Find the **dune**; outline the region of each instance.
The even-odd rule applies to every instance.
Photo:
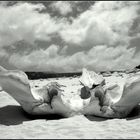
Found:
[[[120,119],[114,118],[116,119],[111,119],[103,118],[91,115],[87,115],[77,114],[74,116],[69,118],[65,118],[59,115],[58,115],[32,116],[26,113],[21,107],[17,101],[4,91],[0,91],[1,98],[0,99],[0,133],[1,131],[0,138],[3,139],[24,139],[28,138],[33,139],[39,139],[43,138],[50,139],[61,139],[66,138],[74,139],[72,138],[79,139],[86,139],[90,138],[94,139],[105,138],[110,138],[114,139],[119,138],[126,138],[124,139],[130,138],[135,139],[140,137],[139,129],[140,131],[140,106],[137,106],[126,118]],[[73,109],[78,110],[83,109],[81,108],[89,103],[89,99],[84,100],[80,98],[80,92],[79,90],[82,86],[79,81],[79,77],[75,77],[73,78],[54,78],[33,80],[29,80],[32,89],[35,90],[40,88],[50,82],[57,82],[62,85],[63,94],[62,98],[65,103],[70,105]],[[105,77],[106,82],[108,87],[112,83],[118,83],[122,86],[120,88],[116,87],[116,89],[120,94],[116,95],[111,93],[115,100],[119,100],[120,96],[123,89],[123,85],[129,75],[124,73],[123,76],[113,75]]]

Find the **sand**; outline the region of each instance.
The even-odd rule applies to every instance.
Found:
[[[7,93],[1,90],[0,91],[0,139],[24,139],[28,138],[33,139],[38,139],[42,138],[51,139],[61,139],[66,138],[74,139],[72,138],[79,139],[86,139],[90,138],[94,139],[103,138],[132,138],[132,139],[140,137],[140,108],[139,106],[135,109],[132,112],[127,118],[123,119],[108,119],[92,116],[88,116],[78,115],[68,118],[64,118],[60,116],[47,116],[39,117],[35,118],[28,115],[24,112],[19,104]],[[83,105],[88,103],[90,101],[88,100],[83,101],[78,95],[79,94],[78,90],[81,86],[79,82],[79,77],[69,77],[64,78],[58,78],[46,79],[30,80],[30,84],[33,89],[39,88],[48,83],[54,81],[64,85],[64,87],[62,87],[64,96],[64,101],[68,102],[76,109],[80,109]],[[123,85],[128,75],[124,73],[121,75],[115,73],[110,76],[104,77],[108,86],[112,83],[118,83],[121,85],[121,89],[115,89],[118,90],[118,93],[121,93]],[[114,96],[120,97],[120,94]]]

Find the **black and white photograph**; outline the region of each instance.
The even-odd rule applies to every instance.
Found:
[[[0,1],[0,139],[136,139],[140,138],[140,1]]]

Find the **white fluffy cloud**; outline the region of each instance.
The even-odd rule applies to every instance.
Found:
[[[100,71],[105,70],[112,70],[127,69],[132,68],[140,64],[140,53],[138,50],[136,53],[136,46],[131,46],[130,42],[139,37],[140,32],[139,28],[140,26],[139,22],[140,16],[140,6],[138,2],[132,2],[108,1],[110,2],[99,1],[94,4],[91,8],[82,13],[76,18],[72,18],[72,22],[68,22],[66,18],[59,19],[61,18],[52,17],[47,13],[40,13],[41,9],[42,10],[46,8],[41,4],[31,4],[23,2],[9,7],[2,5],[0,7],[1,22],[0,23],[0,59],[5,57],[9,59],[9,63],[18,68],[23,70],[38,71],[47,71],[64,72],[81,71],[82,67],[86,67],[92,70]],[[54,35],[61,37],[60,41],[64,41],[64,46],[60,46],[54,41],[51,46],[46,46],[46,48],[42,48],[39,46],[30,52],[22,54],[17,52],[11,54],[4,49],[4,46],[8,45],[12,48],[12,44],[20,40],[24,40],[29,43],[33,44],[35,40],[39,40],[50,41]],[[63,11],[62,15],[66,15],[71,12],[71,6],[70,9],[65,7],[67,11],[63,8]],[[74,53],[70,55],[69,49],[75,49]],[[55,6],[62,1],[53,3]],[[63,5],[68,5],[68,2],[64,2]],[[64,6],[61,5],[59,8]]]
[[[64,15],[68,15],[67,14],[72,12],[72,8],[71,4],[67,1],[56,1],[52,3],[50,7],[52,7],[53,10],[56,11],[60,12],[60,14],[66,16]]]
[[[50,47],[45,50],[37,50],[33,52],[30,54],[22,56],[15,54],[10,57],[10,63],[11,63],[18,68],[22,68],[24,70],[34,70],[32,69],[39,71],[40,69],[44,71],[65,72],[70,72],[81,71],[82,67],[86,67],[92,70],[100,71],[105,70],[118,70],[131,69],[135,67],[135,66],[139,64],[140,55],[139,55],[133,59],[133,55],[135,51],[135,48],[129,48],[128,50],[127,46],[120,46],[115,48],[111,47],[107,47],[106,45],[93,47],[87,52],[86,53],[82,51],[74,54],[70,56],[60,55],[59,54],[59,46],[53,45],[50,46]]]
[[[121,44],[125,44],[129,42],[130,36],[129,38],[129,33],[130,29],[133,24],[134,20],[139,17],[139,15],[138,11],[140,6],[138,2],[131,2],[133,1],[128,2],[112,1],[107,2],[99,1],[88,10],[81,14],[78,18],[74,19],[73,18],[73,23],[66,27],[65,30],[62,30],[61,35],[63,39],[67,42],[69,42],[82,45],[82,44],[86,46],[91,45],[89,46],[98,45],[105,45],[103,44],[110,45],[114,45],[119,43]]]
[[[46,49],[47,50],[41,50],[43,49],[36,50],[30,53],[30,54],[20,56],[22,55],[18,54],[14,54],[10,56],[9,62],[13,64],[15,66],[20,69],[28,70],[28,69],[32,70],[34,68],[36,70],[40,70],[38,69],[45,70],[50,69],[48,68],[43,67],[47,65],[45,64],[48,64],[48,62],[53,60],[53,59],[57,57],[58,48],[59,47],[55,45],[51,45],[51,46]],[[56,64],[51,64],[54,65]]]
[[[54,34],[60,30],[62,26],[62,23],[63,22],[52,19],[49,14],[45,13],[45,14],[38,12],[46,8],[41,4],[34,4],[24,3],[20,3],[9,7],[1,5],[0,6],[0,13],[1,17],[0,28],[0,37],[1,35],[0,42],[0,46],[10,45],[15,42],[20,40],[24,40],[28,42],[32,43],[37,39],[44,40],[48,41],[51,40],[51,35]]]

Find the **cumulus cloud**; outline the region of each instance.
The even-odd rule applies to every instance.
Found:
[[[31,53],[27,55],[23,55],[23,56],[15,54],[10,57],[10,63],[14,65],[15,67],[20,68],[26,71],[26,70],[33,71],[31,70],[39,71],[40,69],[43,71],[64,72],[70,72],[81,71],[82,68],[85,67],[89,69],[97,71],[108,70],[118,70],[131,69],[135,66],[139,64],[140,55],[138,53],[134,58],[135,48],[129,48],[128,50],[127,46],[120,46],[115,48],[111,47],[107,47],[106,45],[97,46],[90,49],[89,51],[85,52],[84,51],[78,52],[72,55],[66,56],[63,54],[59,55],[59,46],[55,45],[51,45],[50,47],[45,50],[39,49],[41,50],[36,50]]]
[[[106,44],[107,45],[124,44],[128,43],[129,39],[130,39],[129,34],[130,29],[133,24],[134,20],[139,17],[139,13],[138,10],[140,9],[139,6],[140,6],[138,2],[125,2],[111,1],[107,2],[99,1],[101,2],[96,2],[90,9],[81,14],[78,18],[74,19],[73,20],[72,24],[70,24],[60,33],[63,39],[67,42],[69,42],[82,45],[82,44],[85,46],[102,45]]]
[[[53,2],[50,7],[52,7],[53,11],[57,11],[61,13],[60,14],[64,16],[67,15],[67,14],[72,12],[72,7],[70,3],[71,2],[65,1],[56,1],[58,2]]]
[[[62,26],[62,22],[55,19],[51,18],[49,14],[45,13],[45,14],[39,12],[45,8],[42,4],[35,4],[23,3],[19,3],[12,6],[6,6],[0,5],[1,22],[0,23],[0,36],[1,36],[0,40],[0,44],[1,48],[3,46],[10,45],[15,42],[20,40],[24,40],[28,42],[32,43],[37,39],[49,41],[51,40],[51,35],[54,34],[60,30]]]
[[[139,46],[133,45],[136,43],[131,43],[140,37],[139,23],[140,19],[140,7],[139,2],[132,2],[108,1],[110,2],[98,1],[91,7],[82,13],[76,18],[72,18],[72,22],[69,22],[67,18],[50,17],[49,13],[39,12],[45,8],[43,4],[30,4],[25,2],[16,4],[11,6],[0,5],[1,22],[0,23],[0,49],[1,47],[0,55],[0,59],[5,58],[9,61],[8,63],[20,69],[27,71],[43,71],[66,72],[70,72],[81,71],[82,67],[86,67],[92,70],[100,71],[105,70],[119,70],[132,68],[139,64],[140,56],[140,51],[136,51]],[[23,40],[33,45],[27,45],[23,46],[25,53],[21,53],[22,49],[21,48],[19,53],[18,49],[12,44],[19,41]],[[52,45],[46,45],[46,47],[37,46],[33,43],[37,40],[43,40],[47,42],[52,41]],[[6,49],[7,44],[12,49],[17,50],[10,54]],[[71,10],[67,11],[63,7],[63,11],[62,15],[66,15],[71,12]],[[68,52],[69,49],[74,49],[73,53]],[[57,42],[62,42],[63,42],[62,46],[57,44]],[[55,6],[62,1],[53,3]],[[52,39],[54,36],[57,37],[57,41]],[[63,5],[68,5],[69,2],[64,2]],[[34,47],[34,49],[30,49],[30,53],[28,47]],[[59,8],[64,6],[61,5]],[[67,10],[70,8],[66,8]]]
[[[37,50],[34,51],[29,54],[23,55],[21,57],[21,54],[17,54],[17,53],[10,56],[9,61],[9,62],[15,66],[20,69],[27,70],[31,70],[33,69],[38,70],[42,69],[40,70],[46,70],[50,68],[46,67],[43,66],[47,64],[50,60],[51,62],[56,56],[57,58],[58,46],[54,45],[52,45],[49,47],[45,50],[41,49]],[[55,65],[54,63],[53,65]]]

